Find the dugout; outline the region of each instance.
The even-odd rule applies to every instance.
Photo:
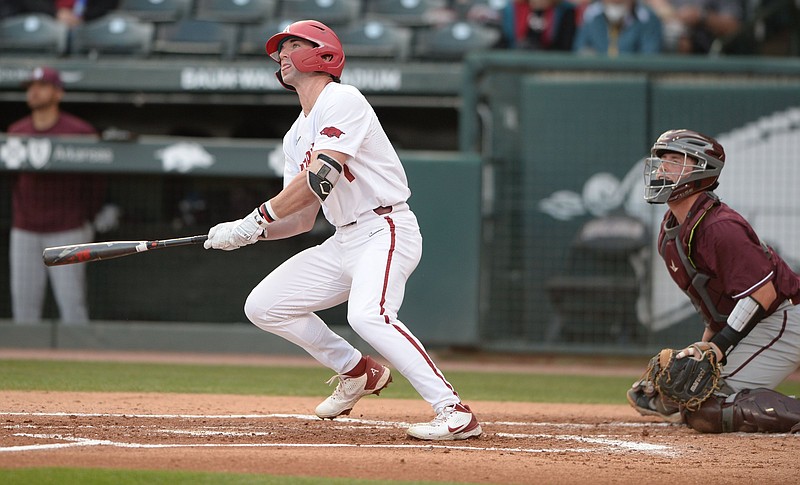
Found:
[[[9,149],[2,156],[6,170],[0,172],[0,181],[7,195],[14,171],[29,170],[54,173],[87,172],[107,174],[109,181],[109,201],[120,207],[123,219],[117,228],[96,237],[100,240],[145,240],[203,234],[215,223],[240,217],[281,188],[280,170],[271,161],[280,149],[278,141],[204,140],[170,137],[140,137],[137,141],[99,142],[74,138],[50,139],[47,160],[34,161],[32,140],[0,135],[0,148],[13,146],[28,154],[13,163],[19,167],[10,171]],[[241,308],[248,293],[268,272],[300,250],[323,241],[334,231],[323,219],[308,235],[254,245],[233,252],[205,251],[198,246],[176,248],[92,263],[88,266],[90,318],[97,322],[163,322],[209,324],[247,323]],[[426,341],[436,345],[473,345],[477,337],[481,165],[478,157],[449,152],[400,152],[413,192],[411,200],[425,238],[422,260],[409,285],[400,318]],[[8,254],[8,231],[10,227],[10,205],[7,196],[0,207],[3,235],[0,250]],[[321,314],[333,327],[346,327],[346,308],[342,305]],[[91,324],[89,342],[123,340],[104,333],[100,325]],[[441,197],[441,187],[454,184],[471,195],[463,198]],[[69,329],[60,341],[81,342],[76,329]],[[10,305],[7,297],[0,300],[0,314],[10,319]],[[46,318],[57,317],[52,300],[48,302]],[[8,277],[0,281],[0,292],[9,295]],[[0,271],[8,275],[8,258],[0,259]],[[26,342],[26,336],[17,332],[13,338]]]
[[[800,212],[796,192],[800,134],[800,59],[736,58],[629,57],[610,59],[501,51],[488,54],[473,53],[462,63],[353,64],[352,81],[363,86],[402,152],[414,194],[411,201],[424,227],[423,263],[412,278],[401,316],[426,344],[516,352],[653,353],[662,347],[697,340],[701,326],[687,299],[674,288],[656,257],[652,239],[663,209],[642,203],[641,160],[658,134],[669,128],[688,127],[718,137],[730,155],[717,194],[750,218],[761,237],[777,245],[787,260],[800,260]],[[203,127],[205,137],[180,137],[198,144],[221,161],[209,172],[166,172],[154,153],[177,140],[141,136],[134,142],[104,142],[115,152],[129,154],[123,170],[112,173],[115,185],[144,216],[129,223],[119,237],[182,235],[206,228],[205,221],[224,215],[196,212],[197,226],[175,226],[180,202],[192,208],[198,200],[192,192],[212,193],[208,206],[218,210],[231,202],[230,187],[239,187],[235,200],[248,201],[249,190],[267,186],[265,153],[278,141],[266,133],[287,125],[297,106],[272,83],[273,69],[240,63],[88,61],[64,58],[56,66],[78,75],[66,108],[85,116],[97,112],[103,123],[144,133],[148,127],[164,136],[181,121],[184,134]],[[172,325],[240,324],[239,306],[247,290],[267,266],[325,233],[318,233],[283,247],[276,245],[260,258],[251,253],[210,256],[221,272],[243,267],[245,281],[222,291],[227,302],[220,305],[197,258],[179,250],[186,261],[166,260],[167,254],[102,263],[108,278],[116,278],[115,264],[138,277],[136,282],[98,281],[94,297],[110,302],[102,311],[115,325],[153,319]],[[638,284],[640,298],[621,299],[603,292],[607,284],[584,289],[617,310],[596,319],[589,304],[580,310],[572,336],[551,332],[559,309],[579,310],[577,305],[556,303],[550,290],[556,278],[567,275],[577,236],[585,225],[619,213],[642,222],[647,235],[644,283]],[[34,61],[0,59],[0,100],[2,117],[21,109],[20,77]],[[637,346],[614,337],[622,318],[635,317]],[[231,118],[256,129],[232,136]],[[0,189],[7,193],[6,165],[0,163]],[[10,314],[6,297],[0,297],[0,319]],[[205,290],[192,293],[181,288],[178,279]],[[167,287],[172,298],[186,298],[176,305],[156,289]],[[200,311],[214,305],[231,312],[223,315]],[[590,264],[581,271],[598,273],[601,268]],[[9,221],[0,213],[4,239]],[[251,85],[224,84],[246,78]],[[2,198],[0,209],[7,215],[7,198]],[[127,295],[133,287],[142,297]]]

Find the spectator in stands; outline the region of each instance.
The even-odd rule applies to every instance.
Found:
[[[678,42],[677,51],[686,54],[705,54],[710,52],[715,39],[721,39],[732,35],[740,30],[744,14],[742,3],[738,0],[670,0],[677,16],[684,28],[684,34]]]
[[[487,25],[499,25],[502,9],[494,7],[491,2],[485,2],[470,0],[449,0],[448,8],[454,12],[456,19],[460,19]]]
[[[118,7],[119,0],[55,0],[55,17],[61,22],[70,27],[74,27],[86,21],[94,20],[103,16]]]
[[[560,51],[571,51],[577,27],[577,10],[575,4],[566,0],[517,0],[507,5],[505,12],[504,33],[505,41],[508,47],[522,49]]]
[[[679,44],[681,40],[685,35],[687,30],[686,27],[680,19],[676,10],[673,5],[672,0],[646,0],[647,5],[651,7],[661,21],[662,25],[662,52],[669,53],[674,53],[678,51]]]
[[[662,51],[662,25],[660,19],[650,7],[636,0],[598,0],[587,7],[584,13],[582,25],[578,28],[573,50],[579,53],[599,54],[614,57],[620,54],[654,54]]]
[[[426,21],[432,26],[443,26],[459,22],[464,22],[480,25],[484,27],[496,30],[501,34],[503,13],[501,8],[496,8],[484,2],[476,2],[472,0],[449,0],[440,7],[434,7],[428,10],[425,15]],[[506,47],[503,45],[498,45],[495,47]]]
[[[41,320],[48,277],[64,324],[79,324],[88,322],[84,263],[46,268],[42,263],[42,252],[45,247],[91,242],[94,237],[94,229],[89,222],[98,212],[106,194],[106,181],[104,177],[93,175],[22,171],[16,174],[12,187],[12,225],[10,233],[10,269],[13,319],[17,323],[33,323]],[[27,101],[31,114],[9,126],[8,134],[36,137],[50,137],[64,135],[96,135],[96,130],[86,121],[60,110],[60,103],[64,94],[63,84],[59,71],[47,67],[35,68],[25,84]],[[26,145],[29,158],[33,156],[32,139]],[[48,146],[38,143],[39,148]],[[40,148],[39,153],[48,151]]]
[[[120,0],[0,0],[0,18],[15,15],[29,13],[41,13],[50,15],[71,27],[78,25],[84,21],[99,18],[118,8]]]

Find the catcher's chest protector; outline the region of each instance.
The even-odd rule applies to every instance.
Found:
[[[713,396],[703,403],[699,410],[692,412],[685,412],[684,417],[688,426],[700,432],[707,433],[736,432],[769,432],[786,433],[792,431],[800,422],[800,402],[796,399],[766,388],[747,389],[726,397],[717,395]]]
[[[705,321],[714,324],[711,329],[718,330],[726,324],[728,315],[721,312],[715,304],[716,298],[712,298],[707,287],[709,276],[697,270],[690,258],[692,239],[700,222],[713,207],[719,204],[719,199],[712,193],[706,193],[707,197],[706,201],[679,226],[670,214],[663,221],[658,246],[660,255],[664,260],[667,266],[669,274],[681,290],[688,296],[695,307],[703,316]]]

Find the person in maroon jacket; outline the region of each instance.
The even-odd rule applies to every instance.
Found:
[[[642,415],[655,416],[671,422],[683,422],[699,432],[800,432],[800,401],[773,390],[800,366],[800,279],[774,249],[761,241],[751,226],[741,215],[719,199],[713,192],[726,160],[724,149],[715,139],[692,130],[668,130],[657,139],[645,164],[645,201],[654,204],[667,204],[668,208],[660,227],[658,250],[672,279],[689,298],[706,324],[700,340],[680,351],[677,358],[692,358],[711,348],[722,366],[722,387],[695,412],[683,409],[659,395],[652,382],[637,380],[627,394],[628,402]]]
[[[30,171],[20,171],[15,177],[12,188],[12,226],[10,234],[10,265],[13,320],[17,323],[33,323],[41,320],[43,304],[49,277],[62,322],[69,324],[86,323],[89,319],[86,298],[85,264],[45,267],[42,262],[42,253],[45,247],[90,242],[95,237],[91,222],[104,202],[107,184],[104,177],[84,174],[64,174]],[[54,137],[64,135],[84,135],[97,136],[97,132],[88,122],[59,110],[64,91],[60,73],[55,69],[44,67],[35,69],[25,83],[27,102],[32,114],[10,125],[7,134],[35,137]]]
[[[119,0],[54,0],[54,16],[61,22],[71,28],[80,25],[84,22],[100,18],[118,7]]]

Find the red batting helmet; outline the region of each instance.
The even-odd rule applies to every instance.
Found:
[[[666,131],[657,139],[651,149],[651,157],[646,160],[645,167],[645,200],[650,203],[660,203],[671,202],[701,191],[712,190],[718,185],[717,181],[725,162],[725,153],[723,147],[713,138],[695,131],[684,129]],[[688,165],[684,164],[685,168],[676,181],[666,180],[660,175],[661,167],[665,163],[660,157],[666,152],[676,152],[692,158],[696,163]]]
[[[287,26],[283,31],[272,36],[267,42],[265,47],[267,54],[280,64],[279,51],[284,40],[293,37],[300,38],[315,44],[314,48],[306,50],[292,52],[290,58],[295,68],[302,72],[324,72],[330,74],[336,82],[339,82],[345,63],[345,55],[339,38],[331,29],[322,23],[314,20],[305,20],[295,22]],[[284,83],[279,69],[275,74],[283,86],[291,90],[295,89]]]

